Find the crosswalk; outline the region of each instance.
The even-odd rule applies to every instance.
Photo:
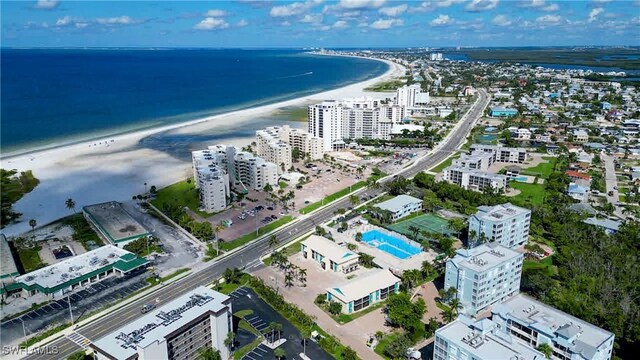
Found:
[[[74,332],[70,334],[66,337],[82,348],[85,349],[91,344],[91,341],[82,335],[76,332]]]

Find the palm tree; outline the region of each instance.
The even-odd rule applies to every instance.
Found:
[[[432,264],[427,260],[426,260],[422,262],[421,267],[421,272],[422,272],[424,277],[428,277],[434,270],[434,268]]]
[[[223,274],[226,283],[234,283],[238,281],[239,277],[241,274],[239,269],[237,268],[226,268]]]
[[[269,237],[268,244],[269,248],[275,247],[279,242],[279,241],[276,235],[274,234],[273,234]]]
[[[537,350],[544,354],[544,356],[548,359],[550,359],[553,353],[553,350],[551,346],[547,343],[544,343],[540,345],[535,349]]]
[[[462,306],[459,299],[456,297],[454,298],[452,298],[448,303],[449,306],[454,313],[456,317],[459,313],[459,311],[462,307]]]
[[[285,281],[285,287],[290,288],[291,286],[292,288],[294,284],[293,281],[293,277],[290,273],[286,273],[284,281]]]
[[[351,204],[351,205],[355,207],[355,206],[359,204],[360,200],[360,198],[356,195],[350,195],[349,197],[349,201]]]
[[[34,231],[36,226],[37,226],[37,221],[34,219],[30,219],[28,223],[29,223],[29,225],[32,229],[32,231]]]
[[[302,284],[305,285],[306,285],[307,275],[307,270],[303,268],[300,268],[298,271],[298,277]]]
[[[461,231],[464,229],[465,225],[463,220],[458,218],[454,218],[448,221],[448,227],[455,232],[457,237],[459,237]]]
[[[273,190],[273,186],[272,188],[271,184],[267,183],[264,187],[263,190],[268,193],[271,193]]]
[[[75,215],[75,205],[76,205],[73,199],[69,198],[65,201],[65,204],[66,208],[72,210],[74,213]]]
[[[227,334],[227,336],[224,341],[224,345],[228,347],[229,352],[231,352],[235,342],[236,335],[233,331],[229,331]]]
[[[355,240],[358,242],[361,242],[363,238],[363,236],[361,232],[357,232],[355,236]]]
[[[454,311],[450,308],[448,308],[448,307],[441,311],[442,319],[447,323],[451,322],[457,318],[457,316]]]
[[[411,232],[414,239],[415,240],[417,241],[418,240],[417,236],[420,232],[420,230],[417,226],[411,225],[408,228],[409,231]]]
[[[274,350],[274,356],[279,360],[283,359],[285,357],[286,353],[282,348],[279,347]]]
[[[306,354],[306,345],[307,339],[311,337],[311,331],[307,328],[305,327],[301,329],[300,333],[302,338],[303,346],[303,354],[307,355]]]
[[[216,349],[209,346],[207,347],[201,348],[199,351],[199,359],[202,360],[222,360],[219,350]]]

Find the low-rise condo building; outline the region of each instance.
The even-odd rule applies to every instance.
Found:
[[[472,144],[469,150],[473,153],[478,152],[483,152],[492,154],[493,158],[492,162],[517,163],[524,163],[528,158],[528,154],[526,149],[522,148],[514,148],[506,147],[499,145],[477,144]]]
[[[487,318],[477,320],[465,315],[460,315],[457,319],[436,330],[433,355],[433,360],[495,360],[499,359],[512,360],[545,360],[545,355],[533,348],[520,343],[512,336],[500,329],[494,322]]]
[[[459,158],[452,161],[452,166],[459,166],[467,169],[474,170],[487,171],[490,165],[492,165],[495,160],[495,156],[489,153],[481,152],[474,152],[470,154],[462,154]]]
[[[113,201],[103,203],[85,206],[82,210],[84,217],[103,239],[116,246],[123,247],[135,240],[145,237],[150,236],[149,232],[129,214],[124,209],[121,203]]]
[[[519,293],[520,282],[524,257],[522,253],[502,246],[496,243],[491,243],[478,246],[474,248],[457,250],[455,257],[447,261],[446,266],[444,289],[454,288],[457,290],[456,295],[463,309],[463,313],[474,316],[479,312],[493,305]]]
[[[614,341],[614,334],[522,294],[519,294],[494,307],[492,311],[492,319],[502,331],[507,332],[518,342],[531,348],[536,348],[543,344],[549,344],[553,350],[551,359],[568,360],[611,360]]]
[[[349,273],[359,268],[359,255],[349,250],[345,247],[341,246],[330,240],[317,235],[311,235],[309,238],[301,242],[301,251],[304,258],[313,260],[317,262],[323,270],[329,270],[335,272]]]
[[[416,198],[408,195],[399,195],[394,198],[377,204],[376,203],[375,207],[382,210],[391,212],[391,220],[396,221],[400,219],[413,213],[421,211],[423,204],[422,200]]]
[[[222,359],[229,359],[229,347],[224,344],[228,333],[232,330],[232,306],[230,297],[205,287],[201,286],[187,293],[129,323],[123,327],[106,335],[90,345],[98,360],[131,359],[165,359],[172,360],[176,359],[193,360],[201,358],[200,350],[209,347],[219,350]]]
[[[451,165],[443,170],[443,180],[469,190],[482,191],[487,188],[491,188],[497,191],[506,192],[508,183],[508,177],[504,175],[490,173],[478,170],[469,169],[458,165]]]
[[[327,288],[327,300],[331,302],[339,302],[342,306],[342,312],[348,314],[362,310],[369,306],[385,299],[390,295],[399,292],[400,280],[389,271],[380,269],[363,276],[350,280],[342,285],[335,287]]]
[[[513,248],[527,244],[530,228],[531,210],[507,203],[494,206],[479,206],[477,213],[469,217],[469,235],[470,247],[483,242],[479,240],[494,241],[506,247]]]
[[[89,285],[103,280],[111,276],[128,276],[145,270],[148,263],[146,259],[138,258],[135,254],[113,245],[106,245],[96,249],[61,261],[52,265],[15,277],[14,282],[0,289],[0,293],[5,294],[19,295],[24,297],[28,297],[40,293],[45,295],[51,299],[61,297],[70,292],[76,291]]]

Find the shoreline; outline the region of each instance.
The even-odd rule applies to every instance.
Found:
[[[214,120],[221,117],[239,115],[245,111],[253,110],[257,111],[265,109],[279,104],[278,108],[288,106],[286,103],[291,102],[297,102],[303,98],[320,96],[324,94],[346,89],[353,86],[366,82],[387,77],[397,64],[387,60],[358,56],[334,54],[325,54],[309,52],[304,53],[320,56],[351,57],[371,60],[385,63],[388,67],[387,71],[377,77],[341,86],[336,88],[301,96],[297,96],[286,100],[277,100],[273,102],[266,101],[266,103],[259,105],[241,105],[235,109],[220,112],[205,116],[196,117],[190,120],[159,126],[143,126],[140,128],[128,131],[124,130],[102,135],[89,135],[89,137],[66,141],[61,142],[50,146],[45,145],[5,152],[0,152],[0,161],[16,159],[22,156],[35,155],[42,152],[80,145],[89,145],[97,142],[114,139],[114,140],[131,135],[142,135],[146,136],[187,126],[195,125],[200,123]],[[175,115],[170,117],[188,116],[191,113]]]
[[[216,142],[237,145],[253,137],[224,137],[224,130],[243,128],[260,116],[267,117],[282,107],[301,106],[309,102],[363,96],[366,88],[385,79],[404,75],[404,66],[387,60],[366,58],[371,60],[383,62],[388,65],[387,71],[376,77],[337,88],[274,103],[241,109],[178,123],[131,132],[115,136],[104,136],[95,140],[85,140],[53,147],[43,150],[35,150],[0,158],[3,169],[31,170],[40,183],[32,192],[27,194],[14,205],[14,210],[23,214],[18,223],[9,225],[1,231],[8,236],[16,235],[29,230],[28,219],[35,219],[41,226],[62,217],[69,211],[64,205],[65,199],[72,198],[78,207],[110,200],[124,201],[143,191],[143,183],[163,187],[188,176],[191,164],[178,159],[165,152],[138,146],[142,140],[150,136],[167,132],[177,135],[196,134],[213,130],[223,138]],[[92,146],[98,141],[102,141],[100,145]],[[317,54],[324,56],[335,56],[330,54]]]

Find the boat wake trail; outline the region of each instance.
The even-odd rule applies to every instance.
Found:
[[[314,73],[312,72],[306,72],[306,73],[294,75],[287,76],[275,78],[274,80],[279,79],[293,78],[305,76],[311,75]]]

